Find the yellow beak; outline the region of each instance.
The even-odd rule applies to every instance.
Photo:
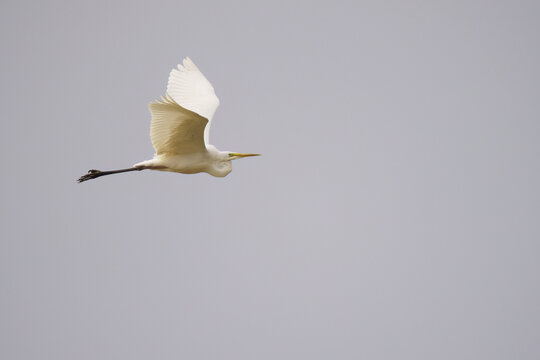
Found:
[[[260,156],[260,154],[241,153],[231,153],[231,156],[238,157],[238,158],[247,157],[256,156]]]

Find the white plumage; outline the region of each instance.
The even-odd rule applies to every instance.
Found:
[[[205,118],[209,121],[204,132],[204,139],[206,144],[209,144],[209,131],[212,119],[220,103],[212,85],[200,71],[190,58],[186,57],[183,61],[183,64],[178,64],[177,69],[172,69],[169,75],[167,87],[167,94],[181,106],[196,113]]]
[[[244,157],[260,155],[230,152],[217,150],[214,146],[209,144],[209,131],[212,119],[219,104],[219,100],[216,95],[212,85],[189,58],[185,58],[182,64],[171,70],[168,81],[166,93],[161,99],[149,104],[152,119],[151,124],[150,137],[155,150],[153,159],[135,164],[132,168],[108,171],[91,170],[77,180],[81,182],[102,176],[124,172],[145,170],[146,169],[184,173],[189,174],[201,172],[206,172],[214,176],[221,177],[226,176],[232,169],[231,160]]]

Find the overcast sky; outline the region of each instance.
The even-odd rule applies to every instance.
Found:
[[[0,358],[52,360],[138,359],[341,359],[540,359],[540,100],[540,4],[536,1],[245,1],[2,1],[0,8],[0,131],[2,152],[0,270]],[[233,172],[225,178],[146,171],[116,175],[78,184],[74,181],[88,170],[124,168],[152,157],[147,104],[164,93],[169,71],[186,56],[190,56],[213,84],[221,104],[214,118],[210,141],[222,150],[262,153],[261,157],[233,161]]]

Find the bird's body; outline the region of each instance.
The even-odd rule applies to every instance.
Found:
[[[176,172],[186,174],[192,174],[205,172],[216,177],[223,177],[229,174],[232,170],[232,166],[227,152],[222,152],[210,144],[205,151],[181,155],[156,155],[153,159],[134,164],[134,168],[142,167],[148,169],[163,171]]]
[[[187,57],[181,65],[171,71],[168,82],[166,95],[156,102],[150,103],[149,107],[152,117],[150,136],[155,152],[153,159],[137,163],[131,168],[119,170],[107,171],[91,170],[77,180],[81,182],[106,175],[131,171],[138,171],[146,169],[191,174],[204,172],[217,177],[224,177],[232,171],[231,161],[238,158],[259,155],[220,151],[209,143],[209,131],[212,118],[219,105],[219,101],[212,86],[191,60]]]

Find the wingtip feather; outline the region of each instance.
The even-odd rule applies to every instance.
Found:
[[[188,57],[186,57],[183,61],[183,67],[187,70],[194,70],[198,71],[199,70],[193,61]]]

